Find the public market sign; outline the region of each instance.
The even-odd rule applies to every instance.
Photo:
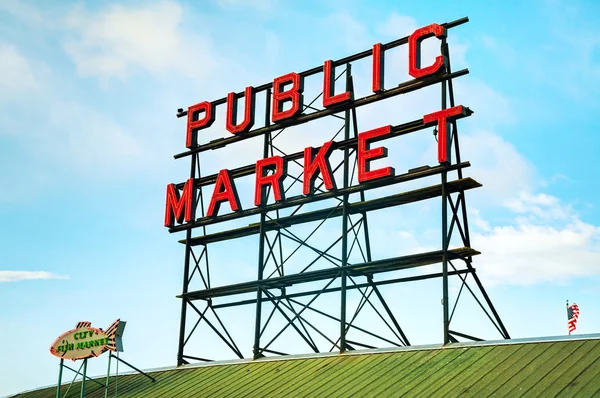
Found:
[[[117,331],[120,320],[118,319],[112,323],[106,331],[99,328],[95,328],[91,327],[91,322],[79,322],[74,329],[68,331],[59,336],[54,342],[50,348],[50,353],[62,359],[70,359],[74,361],[78,359],[83,359],[93,357],[97,357],[107,350],[116,351],[117,349],[116,343]]]
[[[230,93],[223,99],[210,102],[206,101],[187,107],[186,145],[190,151],[176,156],[180,157],[222,146],[271,131],[275,127],[282,128],[307,122],[317,118],[321,114],[332,114],[392,96],[395,90],[384,90],[384,60],[385,46],[378,42],[369,50],[372,60],[372,95],[355,100],[352,86],[343,92],[335,93],[335,66],[339,64],[327,59],[321,67],[301,73],[292,72],[276,78],[270,83],[256,88],[252,86],[247,87],[243,93]],[[389,167],[371,168],[372,161],[387,157],[387,148],[380,146],[371,148],[371,144],[394,136],[393,126],[386,125],[358,134],[357,142],[358,182],[362,184],[394,177],[394,168]],[[202,182],[190,177],[184,184],[167,184],[164,225],[173,231],[195,227],[196,196]],[[408,38],[408,72],[416,81],[424,84],[445,72],[446,57],[440,54],[428,61],[426,66],[421,65],[421,41],[435,37],[441,40],[447,36],[446,27],[438,24],[432,24],[415,30]],[[254,207],[266,209],[265,192],[271,188],[276,203],[286,203],[283,181],[287,175],[287,163],[291,160],[280,156],[271,156],[257,161],[254,167],[255,180]],[[298,157],[303,159],[303,193],[305,197],[315,195],[315,180],[319,176],[323,179],[325,190],[335,192],[337,187],[328,159],[333,150],[340,147],[340,143],[328,141],[319,148],[307,147]],[[219,214],[221,205],[227,205],[232,213],[244,214],[240,203],[232,170],[222,168],[214,178],[214,186],[205,219],[223,219]],[[436,126],[438,130],[438,150],[437,159],[440,164],[450,163],[449,154],[448,125],[455,120],[469,115],[471,111],[466,106],[458,105],[447,109],[443,109],[423,116],[422,121],[425,126]],[[304,108],[303,97],[304,77],[323,71],[322,105],[324,109],[312,114],[303,114]],[[218,139],[203,145],[198,144],[198,132],[209,127],[215,122],[216,106],[226,104],[224,126],[233,136]],[[273,92],[264,111],[269,113],[273,126],[252,129],[255,122],[256,93],[268,87]],[[239,121],[237,107],[243,97],[243,120]],[[419,88],[417,83],[414,88],[406,88],[406,91]],[[226,219],[233,219],[232,214],[227,214]],[[181,225],[174,228],[175,221]],[[182,109],[180,115],[186,114]]]

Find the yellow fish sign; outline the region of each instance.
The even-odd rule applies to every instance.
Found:
[[[91,322],[79,322],[74,329],[68,331],[59,336],[54,342],[50,348],[50,353],[62,359],[69,359],[74,360],[100,356],[106,350],[117,351],[116,339],[118,338],[117,333],[120,319],[115,320],[105,332],[99,328],[95,328],[91,327]]]

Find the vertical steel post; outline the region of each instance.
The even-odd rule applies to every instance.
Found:
[[[261,322],[262,306],[262,292],[260,282],[263,278],[264,266],[264,254],[266,235],[265,227],[266,219],[266,213],[261,211],[260,218],[259,241],[258,264],[258,275],[257,279],[259,282],[257,289],[256,310],[254,343],[253,350],[253,358],[257,359],[261,356],[260,349]],[[267,89],[266,94],[265,126],[270,126],[270,121],[271,95],[271,89]],[[263,158],[269,158],[269,147],[271,143],[271,133],[264,134]],[[265,193],[261,199],[261,203],[265,203],[267,198]]]
[[[367,213],[365,210],[362,214],[365,243],[366,258],[368,262],[372,262],[372,257],[371,253],[370,242],[369,227],[367,217]],[[359,133],[358,130],[358,125],[357,121],[356,108],[351,109],[352,114],[353,128],[353,138],[357,137]],[[360,198],[361,202],[365,202],[365,191],[361,189],[360,194]],[[354,87],[352,76],[351,79],[352,92]],[[355,160],[357,163],[357,156]]]
[[[448,267],[447,248],[448,250],[447,233],[447,189],[446,185],[447,181],[447,172],[443,172],[441,177],[442,177],[442,237],[443,263],[443,276],[442,274],[443,282],[443,299],[442,297],[443,311],[444,345],[449,343],[449,309],[448,286]]]
[[[65,359],[61,358],[59,368],[59,374],[58,383],[57,387],[56,398],[60,398],[60,391],[62,380],[62,375],[64,360]]]
[[[179,343],[177,359],[177,366],[181,366],[185,363],[184,356],[185,335],[187,308],[187,299],[183,296],[182,301],[180,325]],[[184,263],[184,271],[182,293],[184,296],[188,291],[189,281],[190,255],[192,248],[190,244],[192,236],[192,229],[188,228],[186,231],[186,239]],[[190,171],[190,178],[195,178],[196,161],[198,154],[192,155]],[[198,205],[195,202],[194,205]],[[195,214],[194,210],[193,214]]]
[[[346,270],[343,268],[340,273],[341,279],[341,304],[340,327],[340,352],[346,352],[346,286],[347,282],[346,277]],[[347,266],[348,262],[347,253],[348,237],[347,239],[348,221],[348,216],[347,209],[349,194],[343,194],[342,237],[342,253],[341,258],[343,267]],[[350,185],[349,177],[349,149],[346,145],[344,149],[343,186],[345,189]],[[348,140],[350,136],[350,113],[350,109],[345,110],[344,124],[344,140]],[[351,91],[352,82],[351,81],[351,63],[346,64],[346,91]]]
[[[442,271],[443,287],[443,296],[442,300],[443,308],[443,340],[445,345],[450,342],[449,329],[449,309],[448,286],[448,249],[449,245],[448,238],[448,227],[447,216],[448,210],[447,171],[441,172],[442,198],[442,235],[443,267]],[[445,79],[441,86],[441,106],[442,110],[447,108],[447,83]],[[448,149],[451,141],[446,137],[446,146],[445,150],[447,157],[447,162],[451,164],[450,153]],[[441,50],[443,54],[446,46],[446,38],[442,39]],[[446,135],[451,131],[446,127]]]
[[[85,397],[85,384],[87,372],[87,358],[84,359],[83,368],[83,375],[81,385],[81,390],[80,397],[83,398]]]
[[[492,312],[502,332],[502,337],[506,339],[511,338],[486,291],[477,275],[474,271],[471,273],[488,306]],[[469,227],[468,218],[466,207],[466,196],[464,191],[459,193],[459,198],[462,197],[461,209],[463,221],[463,226],[465,239],[463,243],[467,247],[471,248]],[[455,162],[460,163],[461,159],[458,134],[457,132],[456,121],[452,121],[453,130],[452,135],[454,143],[455,153]],[[446,73],[452,73],[449,49],[445,39],[442,44],[442,54],[445,58],[446,64]],[[455,106],[453,87],[453,82],[450,78],[448,81],[448,95],[451,107]],[[466,262],[468,269],[473,270],[470,256]],[[463,178],[463,170],[458,168],[457,172],[459,180]],[[449,152],[452,150],[448,148]]]

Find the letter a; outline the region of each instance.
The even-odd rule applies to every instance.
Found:
[[[214,190],[206,216],[210,217],[218,215],[220,205],[224,202],[228,201],[232,211],[238,211],[240,207],[239,199],[236,188],[231,178],[230,171],[226,169],[222,169],[217,176]]]

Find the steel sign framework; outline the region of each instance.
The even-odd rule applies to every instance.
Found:
[[[467,330],[452,330],[451,323],[458,300],[468,291],[500,335],[507,339],[509,335],[473,267],[473,256],[480,254],[471,247],[466,205],[465,191],[482,186],[462,173],[470,163],[461,159],[457,120],[472,115],[470,108],[455,103],[453,79],[468,74],[468,70],[452,71],[445,31],[469,21],[464,17],[422,33],[420,37],[412,35],[307,71],[282,78],[296,87],[296,91],[285,98],[293,104],[286,112],[281,104],[283,83],[279,80],[216,101],[178,110],[178,117],[188,116],[187,151],[175,155],[175,159],[190,158],[190,177],[188,182],[168,186],[165,224],[171,232],[185,232],[185,249],[180,328],[177,364],[211,360],[187,347],[190,340],[203,324],[239,358],[245,357],[222,312],[226,308],[246,306],[255,308],[252,355],[254,359],[267,355],[286,355],[283,349],[275,347],[285,331],[292,332],[313,352],[411,345],[400,320],[381,292],[382,286],[429,279],[442,280],[443,340],[445,344],[462,340],[480,340]],[[441,197],[441,246],[438,250],[374,260],[368,220],[369,212]],[[441,91],[441,111],[409,122],[361,133],[358,128],[357,107],[431,86],[439,86]],[[367,147],[381,140],[405,135],[436,127],[439,146],[438,165],[420,167],[398,175],[391,168],[371,170],[367,161],[386,157],[385,149]],[[211,265],[208,254],[210,245],[250,236],[258,237],[257,278],[246,282],[215,286],[211,281]],[[434,35],[440,39],[440,55],[435,62],[441,62],[435,71],[420,68],[419,58],[408,61],[416,67],[415,78],[391,88],[384,88],[383,75],[376,72],[384,52]],[[263,137],[263,167],[253,164],[202,176],[201,159],[204,152],[237,144],[252,137]],[[326,117],[343,121],[343,125],[320,150],[311,147],[299,152],[285,152],[281,144],[287,128]],[[209,127],[215,119],[214,107],[227,104],[227,129],[238,129],[234,134],[202,144],[198,144],[193,127]],[[373,94],[354,100],[353,62],[373,56]],[[271,181],[256,188],[255,207],[241,209],[235,188],[230,181],[255,174],[257,180]],[[365,195],[369,191],[435,176],[441,178],[438,184],[369,199]],[[326,74],[323,92],[306,105],[297,97],[302,95],[302,79],[328,70],[332,73],[329,82]],[[324,225],[338,219],[342,226],[334,240],[321,246],[309,241]],[[384,336],[379,329],[359,326],[356,321],[359,314],[368,310],[382,321],[391,337]],[[256,93],[265,93],[264,125],[252,130],[256,99]],[[210,232],[206,228],[253,216],[256,223]],[[320,309],[314,302],[324,295],[340,304],[336,311]],[[244,121],[236,125],[236,98],[245,98]],[[449,278],[458,278],[461,287],[452,303],[449,299]],[[345,81],[347,99],[332,95],[338,79]],[[338,324],[336,332],[322,327],[314,318]],[[358,293],[358,305],[350,312],[347,296]],[[438,272],[424,273],[422,265],[442,264]],[[219,206],[226,209],[228,203],[233,211],[218,216]],[[285,198],[285,193],[300,190],[304,194]],[[206,197],[207,187],[215,185],[212,197]],[[453,236],[461,242],[455,248],[449,245]],[[327,169],[339,179],[328,182]],[[323,94],[324,107],[319,109],[317,102]],[[410,275],[396,276],[408,269],[414,270]],[[275,158],[282,159],[279,164],[265,162]],[[301,266],[291,267],[292,260]],[[301,233],[294,229],[303,226]]]

